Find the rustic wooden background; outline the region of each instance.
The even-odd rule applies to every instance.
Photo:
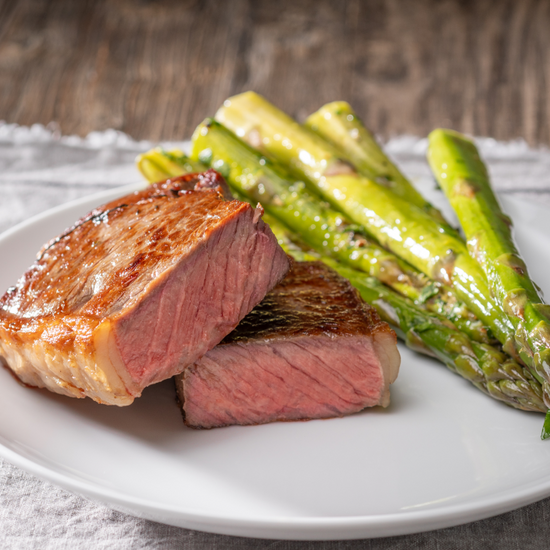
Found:
[[[424,135],[434,127],[443,125],[478,135],[489,135],[499,139],[524,138],[531,144],[550,144],[550,1],[543,0],[168,0],[148,1],[116,0],[0,0],[0,119],[23,124],[58,122],[63,133],[81,134],[113,127],[140,139],[179,139],[188,137],[198,122],[215,111],[225,97],[252,88],[300,119],[326,102],[337,99],[349,100],[374,131],[385,137],[401,133]]]

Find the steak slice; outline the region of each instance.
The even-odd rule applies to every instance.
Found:
[[[222,340],[287,272],[290,263],[269,228],[261,218],[262,211],[237,200],[225,201],[221,194],[225,185],[218,173],[211,172],[185,176],[157,184],[107,204],[93,211],[44,247],[35,263],[0,300],[0,355],[22,382],[73,397],[88,396],[101,403],[127,405],[147,386],[177,374]]]
[[[179,400],[182,404],[186,425],[196,428],[211,428],[237,424],[248,425],[282,421],[337,417],[356,412],[375,405],[387,406],[389,402],[389,386],[397,377],[400,361],[395,334],[388,325],[380,320],[375,310],[363,302],[357,292],[348,281],[321,262],[300,262],[294,264],[286,278],[267,295],[220,344],[175,378]]]

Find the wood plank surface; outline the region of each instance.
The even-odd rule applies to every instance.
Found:
[[[446,126],[477,135],[487,135],[504,140],[522,137],[532,144],[550,144],[550,2],[543,0],[171,0],[146,1],[118,0],[0,0],[0,119],[21,124],[57,122],[63,133],[83,134],[112,127],[141,139],[186,139],[205,116],[211,115],[227,96],[252,88],[300,119],[329,100],[347,99],[374,131],[385,137],[402,133],[425,135],[436,126]]]

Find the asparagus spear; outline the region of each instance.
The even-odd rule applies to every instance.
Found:
[[[417,207],[408,203],[385,188],[360,175],[348,164],[342,162],[333,147],[311,131],[303,127],[257,94],[248,92],[226,100],[216,115],[217,119],[238,135],[272,155],[311,185],[328,201],[363,227],[385,247],[435,280],[452,286],[455,293],[481,321],[491,328],[493,333],[509,352],[514,352],[513,328],[508,318],[490,294],[485,276],[479,265],[469,255],[465,245],[454,233]]]
[[[539,379],[547,380],[550,369],[550,306],[543,303],[538,289],[530,278],[525,263],[521,257],[512,237],[512,221],[503,212],[491,187],[487,171],[474,143],[455,131],[437,129],[430,134],[428,156],[433,172],[455,211],[465,232],[469,252],[480,264],[487,276],[491,290],[500,302],[516,330],[516,343],[521,359],[533,368]]]
[[[309,128],[334,146],[341,158],[350,162],[361,174],[374,181],[387,187],[410,203],[417,206],[442,223],[447,223],[441,212],[425,199],[391,161],[383,151],[373,136],[347,102],[341,101],[336,101],[325,105],[306,119],[305,126]]]
[[[136,163],[138,168],[148,181],[152,183],[156,182],[185,173],[201,172],[207,169],[203,164],[193,161],[180,150],[176,149],[168,151],[158,147],[136,157]]]
[[[198,127],[194,134],[192,156],[222,171],[231,187],[255,202],[260,201],[266,210],[301,236],[309,246],[324,254],[328,254],[347,264],[376,277],[402,294],[431,309],[444,314],[471,337],[482,342],[490,342],[487,329],[447,289],[435,284],[424,275],[368,238],[361,228],[354,226],[346,216],[334,210],[317,196],[306,189],[304,183],[293,179],[282,171],[276,164],[265,158],[216,121],[208,120]]]

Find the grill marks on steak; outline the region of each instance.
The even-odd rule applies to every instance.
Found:
[[[321,262],[300,262],[294,264],[286,278],[218,345],[176,378],[176,387],[183,406],[186,424],[196,428],[210,428],[236,424],[258,424],[276,421],[336,417],[359,411],[366,407],[378,405],[386,406],[389,402],[389,386],[396,378],[400,361],[395,335],[388,325],[380,320],[375,310],[363,302],[349,282]]]
[[[22,382],[76,397],[89,396],[99,402],[127,405],[149,384],[171,377],[195,361],[231,331],[238,323],[287,272],[288,260],[269,228],[250,205],[237,201],[225,201],[220,194],[226,185],[217,173],[210,171],[202,175],[182,176],[116,200],[93,211],[43,248],[37,261],[0,300],[0,354]]]

